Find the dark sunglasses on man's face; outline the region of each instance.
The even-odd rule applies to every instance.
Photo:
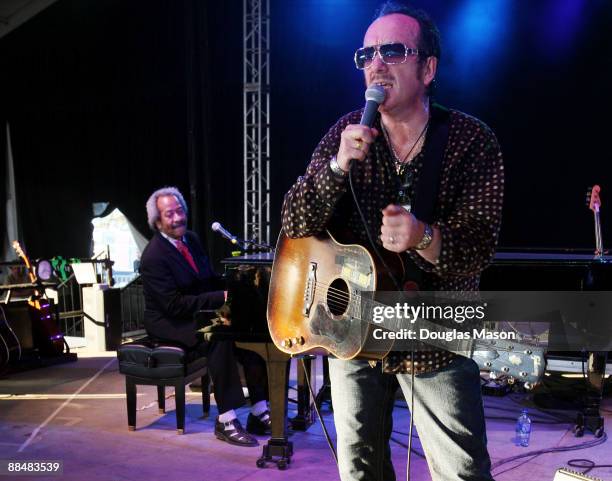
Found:
[[[356,50],[354,58],[356,67],[361,70],[370,67],[377,53],[385,64],[400,64],[405,62],[408,56],[417,56],[419,53],[418,49],[410,48],[402,43],[389,43],[380,45],[363,47]]]

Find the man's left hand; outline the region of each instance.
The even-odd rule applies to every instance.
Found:
[[[417,245],[423,237],[425,228],[424,223],[420,221],[412,214],[407,211],[401,206],[390,204],[382,211],[383,217],[380,237],[385,249],[395,252],[402,252]]]

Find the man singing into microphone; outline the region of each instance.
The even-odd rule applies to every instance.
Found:
[[[271,422],[267,405],[268,388],[265,361],[254,352],[237,348],[229,341],[206,343],[197,330],[196,312],[204,310],[213,311],[223,305],[227,297],[220,278],[215,274],[196,233],[187,230],[187,206],[181,193],[174,186],[156,190],[148,199],[146,206],[149,225],[155,234],[142,253],[140,266],[145,302],[144,324],[149,336],[153,339],[178,343],[198,355],[207,357],[208,370],[212,380],[219,414],[215,427],[215,436],[219,439],[238,446],[257,446],[257,440],[249,434],[264,434],[270,432]],[[236,360],[243,365],[247,385],[252,406],[245,431],[236,416],[235,409],[243,405],[245,401]]]
[[[481,121],[455,110],[447,110],[431,102],[431,94],[440,56],[439,31],[425,13],[394,2],[386,2],[369,28],[354,58],[357,69],[364,71],[366,87],[381,86],[385,94],[372,126],[360,125],[361,110],[343,116],[319,143],[306,170],[285,196],[282,214],[283,230],[292,238],[316,235],[327,229],[334,233],[349,230],[358,242],[369,247],[366,228],[378,244],[378,248],[401,254],[409,267],[409,280],[418,283],[421,290],[478,290],[479,275],[493,257],[500,225],[503,189],[503,167],[499,145],[492,131]],[[395,391],[399,384],[407,400],[414,394],[413,416],[433,480],[491,480],[478,366],[473,360],[443,351],[415,352],[393,352],[376,367],[366,361],[330,359],[331,386],[338,443],[339,470],[342,480],[394,481],[395,477],[389,447]],[[362,222],[349,188],[349,174],[365,218]]]

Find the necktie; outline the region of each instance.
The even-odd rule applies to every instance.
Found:
[[[177,248],[195,272],[199,272],[194,260],[190,252],[185,243],[184,244],[181,240],[177,240],[176,244]]]

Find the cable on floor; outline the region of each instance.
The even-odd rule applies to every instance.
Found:
[[[549,448],[533,451],[529,451],[525,453],[500,460],[492,464],[491,471],[492,471],[501,466],[510,462],[525,458],[533,458],[545,454],[559,452],[564,452],[583,449],[597,446],[607,441],[607,435],[605,432],[602,437],[574,445]],[[525,464],[524,462],[502,472],[506,472]],[[503,473],[495,473],[496,476]]]

